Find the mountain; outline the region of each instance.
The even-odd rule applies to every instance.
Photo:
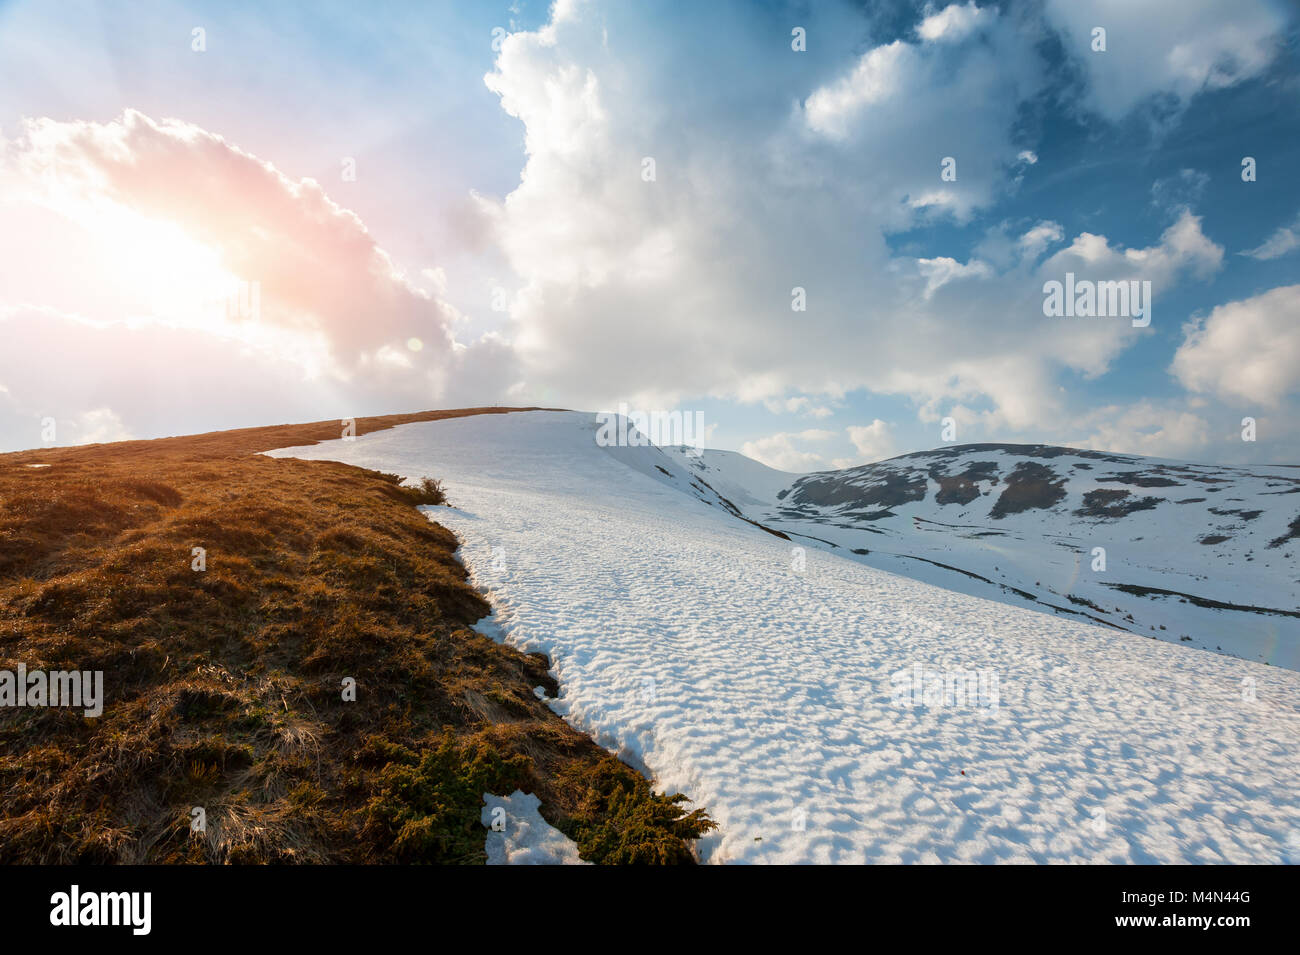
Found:
[[[1223,467],[1044,445],[974,444],[939,448],[844,470],[795,475],[772,471],[733,453],[670,448],[670,455],[702,482],[726,489],[747,517],[808,546],[832,550],[862,562],[956,590],[1162,639],[1296,669],[1300,662],[1300,467]]]
[[[696,843],[705,862],[1270,863],[1297,858],[1295,754],[1300,744],[1300,672],[1146,638],[1073,614],[1045,615],[1040,604],[914,558],[896,557],[887,569],[868,565],[870,542],[973,548],[961,560],[982,559],[1010,574],[1001,553],[1067,552],[1051,540],[1075,525],[1083,484],[1045,508],[1017,464],[1050,464],[1058,478],[1077,460],[1101,477],[1155,466],[1069,454],[1041,457],[983,449],[954,449],[835,475],[780,475],[733,454],[688,455],[652,447],[602,447],[592,414],[532,411],[410,424],[355,438],[275,451],[273,456],[342,461],[414,479],[430,474],[443,481],[449,506],[425,508],[428,517],[456,534],[471,582],[495,611],[475,628],[520,651],[546,653],[553,682],[534,691],[567,722],[654,779],[655,790],[686,795],[718,824]],[[980,493],[963,504],[935,504],[934,464],[961,494],[968,461],[996,463],[968,480]],[[911,516],[929,514],[1007,535],[966,540],[949,528],[910,530]],[[1111,531],[1109,567],[1126,566],[1134,551]],[[1223,484],[1214,506],[1245,508]],[[1179,466],[1169,473],[1228,479],[1224,474]],[[1191,505],[1169,503],[1131,513],[1136,518]],[[1295,618],[1281,616],[1278,635],[1294,636]],[[933,570],[945,586],[913,579]],[[985,589],[978,597],[956,591],[967,583]],[[1097,481],[1100,490],[1139,486]],[[1224,610],[1235,620],[1266,616]]]

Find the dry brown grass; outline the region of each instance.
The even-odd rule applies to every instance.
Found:
[[[332,462],[266,458],[253,452],[337,438],[340,424],[329,422],[0,455],[0,669],[103,670],[106,701],[101,718],[62,708],[0,709],[0,861],[11,863],[483,861],[483,832],[476,818],[483,785],[537,792],[547,819],[578,839],[585,856],[600,861],[689,861],[688,840],[711,827],[707,817],[652,793],[645,780],[566,724],[531,693],[538,684],[555,690],[545,658],[504,648],[468,628],[490,610],[453,556],[458,541],[413,506],[438,499],[438,487],[402,488],[392,476]],[[514,409],[482,408],[357,419],[357,434],[411,422]],[[190,832],[190,810],[205,808],[207,832]],[[357,702],[342,701],[343,678],[357,680]],[[207,570],[192,570],[194,547],[206,548]]]

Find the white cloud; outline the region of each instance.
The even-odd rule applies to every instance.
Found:
[[[212,255],[214,278],[223,272],[246,283],[259,283],[261,308],[252,322],[299,334],[320,336],[341,368],[351,367],[361,355],[417,336],[444,358],[452,346],[453,311],[406,280],[356,215],[336,204],[313,179],[292,180],[271,165],[197,125],[174,120],[157,121],[128,108],[119,119],[108,123],[27,119],[17,140],[3,144],[0,200],[35,202],[77,223],[88,234],[103,230],[106,222],[131,231],[117,238],[120,244],[167,229],[170,242],[189,246],[193,257]],[[153,270],[165,272],[171,261],[152,262]],[[154,255],[169,255],[161,241]],[[190,291],[197,301],[206,290],[195,288]]]
[[[764,399],[764,406],[774,414],[783,413],[801,414],[819,419],[829,417],[833,414],[832,409],[824,405],[819,405],[811,398],[807,396],[794,396],[783,399]]]
[[[1049,246],[1062,240],[1064,236],[1064,230],[1060,224],[1049,221],[1041,221],[1019,237],[1018,244],[1023,256],[1030,260],[1036,260]]]
[[[472,347],[459,349],[435,376],[425,368],[400,369],[368,358],[348,380],[329,375],[305,378],[295,356],[213,335],[202,329],[145,323],[95,322],[46,308],[0,306],[0,367],[0,451],[40,447],[43,442],[41,420],[55,418],[60,443],[84,443],[89,432],[102,441],[265,425],[273,421],[309,421],[428,408],[487,405],[507,400],[510,380],[499,373],[513,358],[498,336],[487,336]],[[110,407],[114,418],[86,414]]]
[[[1185,330],[1184,340],[1175,355],[1171,370],[1182,384],[1195,391],[1213,393],[1226,400],[1243,400],[1276,407],[1283,397],[1300,389],[1300,301],[1300,284],[1276,288],[1251,298],[1219,305],[1203,320],[1190,323]]]
[[[1173,278],[1179,272],[1187,271],[1199,278],[1207,278],[1221,267],[1223,259],[1223,248],[1208,238],[1201,229],[1201,218],[1186,210],[1164,231],[1158,244],[1145,248],[1124,250],[1111,246],[1105,237],[1085,232],[1080,234],[1067,249],[1061,250],[1044,263],[1044,268],[1062,271],[1070,268],[1107,278],[1149,279],[1158,285]]]
[[[880,371],[871,386],[878,391],[890,390],[909,395],[923,405],[926,414],[938,418],[941,402],[991,403],[991,409],[975,414],[981,427],[991,432],[1051,426],[1066,410],[1052,377],[1063,367],[1096,377],[1106,371],[1116,356],[1142,333],[1123,320],[1044,319],[1042,284],[1074,272],[1079,279],[1151,280],[1153,322],[1169,321],[1161,310],[1161,290],[1188,276],[1206,278],[1222,263],[1222,249],[1202,233],[1198,217],[1186,212],[1151,246],[1133,249],[1112,246],[1107,237],[1081,232],[1071,243],[1039,263],[1037,257],[1047,243],[1059,240],[1063,231],[1055,223],[1039,223],[1006,251],[1001,271],[957,263],[915,262],[920,293],[929,297],[930,313],[913,307],[909,313],[919,330],[931,336],[927,350],[917,352],[912,362]]]
[[[7,343],[0,356],[0,375],[8,389],[8,419],[0,423],[0,444],[26,448],[40,443],[30,420],[51,415],[90,435],[186,433],[198,422],[246,424],[247,397],[258,394],[277,416],[301,413],[309,421],[348,411],[348,404],[373,412],[466,399],[469,405],[499,401],[515,383],[513,352],[497,335],[457,344],[451,328],[464,317],[440,300],[447,279],[440,268],[423,272],[432,294],[410,283],[356,215],[334,203],[311,179],[294,180],[208,130],[176,120],[157,121],[129,109],[112,123],[27,120],[16,140],[0,140],[0,209],[12,228],[0,231],[0,317]],[[278,384],[268,390],[258,375],[271,375]],[[246,312],[231,316],[228,305],[247,305]],[[99,413],[106,404],[116,418]]]
[[[996,10],[989,8],[978,8],[973,0],[964,5],[951,4],[938,13],[926,17],[917,28],[918,35],[924,40],[932,42],[957,42],[967,37],[981,25],[990,22],[996,15]]]
[[[1260,75],[1278,50],[1286,21],[1280,5],[1264,0],[1143,0],[1047,0],[1045,11],[1048,21],[1061,33],[1067,54],[1082,68],[1087,80],[1084,103],[1107,119],[1117,121],[1138,106],[1162,100],[1162,108],[1180,107],[1202,90],[1223,88]],[[1092,51],[1092,30],[1098,26],[1106,30],[1106,52]]]
[[[1276,230],[1260,245],[1253,249],[1243,251],[1238,254],[1261,260],[1270,260],[1278,258],[1300,247],[1300,216],[1292,224],[1280,227]]]
[[[943,42],[898,40],[868,49],[849,67],[811,92],[804,100],[801,118],[806,129],[843,152],[851,149],[856,162],[843,170],[882,216],[899,214],[894,208],[901,199],[909,210],[964,219],[991,200],[1006,186],[1008,169],[1024,162],[1026,150],[1013,144],[1010,134],[1018,105],[1042,83],[1042,67],[1029,33],[1016,21],[999,17],[993,8],[979,9],[954,5],[922,22],[922,32],[943,37]],[[940,179],[940,162],[953,159],[957,178]],[[872,169],[871,177],[855,176],[850,170]]]
[[[876,462],[892,456],[898,452],[891,426],[883,420],[876,418],[868,426],[850,426],[845,430],[860,456],[867,462]]]
[[[627,5],[590,2],[558,4],[544,29],[510,35],[486,81],[506,113],[519,119],[527,156],[517,187],[504,196],[475,196],[464,224],[466,241],[502,255],[500,284],[512,291],[508,325],[466,348],[452,334],[466,318],[444,303],[449,276],[436,267],[406,278],[362,222],[309,179],[296,179],[200,127],[128,114],[112,124],[43,122],[4,148],[7,165],[27,179],[50,164],[81,193],[178,222],[227,269],[263,281],[264,323],[325,354],[332,364],[292,405],[319,419],[333,413],[340,396],[393,408],[498,398],[579,407],[675,405],[682,397],[735,398],[821,419],[844,393],[859,388],[909,397],[928,418],[957,415],[963,434],[1049,428],[1073,411],[1060,386],[1064,371],[1099,376],[1141,333],[1122,322],[1050,321],[1041,315],[1042,282],[1070,270],[1083,277],[1153,279],[1157,327],[1184,317],[1161,311],[1161,284],[1210,276],[1222,265],[1222,251],[1188,210],[1149,248],[1125,248],[1112,234],[1068,235],[1056,222],[1010,221],[969,252],[890,244],[899,232],[946,221],[965,222],[1044,169],[1024,138],[1025,103],[1044,89],[1042,17],[1019,5],[930,7],[894,42],[857,44],[872,33],[867,18],[841,7],[808,12],[816,56],[771,56],[771,34],[709,5],[690,30]],[[1110,52],[1082,62],[1092,109],[1118,116],[1156,95],[1183,102],[1199,89],[1256,76],[1269,55],[1270,17],[1244,2],[1239,22],[1200,0],[1179,4],[1048,4],[1049,21],[1071,31],[1066,48],[1099,16],[1108,27]],[[83,307],[99,289],[44,276],[45,286],[87,294],[62,307],[59,341],[95,320],[125,322],[137,313],[125,307],[106,317]],[[55,401],[12,352],[0,369],[26,413]],[[147,433],[150,408],[86,389],[80,410],[111,406],[129,430]],[[235,387],[252,383],[252,368],[295,382],[303,375],[255,349]],[[795,431],[769,449],[806,463],[826,446]],[[40,230],[13,227],[0,236],[0,260]],[[223,368],[237,368],[238,342],[213,345]],[[0,287],[21,278],[19,265],[0,261]],[[790,311],[793,286],[807,289],[808,311]],[[940,160],[956,158],[958,180],[940,181]],[[150,380],[147,363],[122,355],[122,366]],[[206,398],[244,411],[244,395]],[[656,160],[655,181],[641,178],[645,157]],[[166,338],[213,344],[195,332]],[[1281,248],[1271,238],[1252,254]]]
[[[1157,208],[1178,213],[1197,204],[1209,182],[1208,174],[1194,169],[1186,168],[1173,175],[1156,180],[1152,187],[1152,202]]]
[[[967,263],[963,264],[950,257],[937,257],[928,259],[918,258],[915,262],[916,268],[925,279],[924,298],[929,299],[937,289],[956,279],[988,277],[991,273],[991,268],[985,263],[974,259]]]
[[[72,444],[86,444],[105,443],[132,439],[133,435],[125,426],[118,415],[110,408],[100,407],[79,414],[70,423],[70,437]]]
[[[1044,385],[1051,376],[1034,351],[1045,338],[1062,334],[1041,321],[1041,296],[1023,273],[1000,283],[981,260],[895,258],[886,234],[943,215],[964,215],[998,196],[1022,147],[1013,136],[1019,104],[1042,80],[1031,34],[990,12],[987,25],[964,41],[938,44],[898,42],[872,48],[814,85],[793,112],[772,106],[800,77],[793,73],[743,70],[724,88],[681,69],[691,49],[665,60],[645,35],[656,28],[625,5],[583,8],[549,35],[517,33],[508,40],[487,83],[524,124],[528,158],[519,186],[501,201],[482,198],[482,209],[519,279],[510,326],[531,388],[559,387],[573,406],[669,406],[693,394],[750,401],[782,400],[789,394],[840,394],[860,388],[929,397],[979,395],[992,368],[998,396],[1026,411],[1037,404],[1012,392]],[[728,34],[728,56],[738,62],[761,54],[766,38],[741,30]],[[945,292],[983,276],[990,286],[954,314]],[[940,159],[957,158],[958,180],[941,183]],[[791,288],[806,288],[808,311],[791,312]],[[642,158],[655,158],[656,180],[642,180]],[[949,194],[941,207],[915,208],[940,190]],[[618,40],[634,35],[646,40],[638,47]]]
[[[1130,405],[1110,405],[1081,415],[1079,421],[1071,426],[1074,430],[1071,436],[1061,439],[1066,445],[1123,453],[1179,459],[1196,460],[1211,443],[1212,430],[1205,418],[1192,411],[1167,403],[1141,401]]]
[[[838,140],[847,137],[854,117],[870,105],[887,101],[897,95],[904,75],[914,69],[915,49],[900,40],[875,48],[864,54],[850,72],[835,82],[816,90],[805,102],[805,117],[810,130]]]
[[[1173,320],[1159,309],[1165,283],[1213,275],[1223,254],[1188,210],[1149,247],[1126,248],[1100,234],[1080,233],[1070,241],[1056,222],[1027,223],[1003,237],[996,257],[908,256],[890,252],[887,236],[941,216],[962,217],[994,200],[1029,159],[1013,136],[1019,105],[1042,81],[1032,30],[1006,15],[992,15],[964,40],[941,43],[897,41],[872,47],[817,84],[791,113],[771,108],[775,93],[798,79],[743,71],[725,90],[680,70],[682,55],[665,60],[618,41],[655,28],[623,6],[584,7],[549,34],[515,34],[507,42],[487,83],[524,124],[528,158],[519,186],[502,201],[482,199],[482,208],[519,278],[511,329],[530,389],[553,387],[573,406],[670,406],[691,395],[777,403],[790,394],[842,394],[858,388],[909,397],[931,414],[966,405],[982,427],[995,431],[1055,425],[1067,408],[1056,379],[1066,369],[1096,377],[1143,332],[1122,321],[1052,321],[1042,316],[1043,282],[1073,271],[1082,278],[1153,281],[1155,323]],[[728,54],[742,62],[767,42],[742,30],[729,35]],[[957,182],[939,180],[941,158],[957,159]],[[807,311],[789,310],[794,286],[806,289]],[[655,181],[640,176],[645,156],[656,159]],[[942,203],[917,209],[942,193]]]
[[[800,432],[783,432],[745,443],[741,446],[741,453],[776,469],[797,473],[802,473],[826,468],[827,462],[824,454],[798,445],[811,443],[821,444],[837,437],[835,432],[819,429],[810,429]]]

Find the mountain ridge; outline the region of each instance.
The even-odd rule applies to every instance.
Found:
[[[979,443],[938,447],[849,468],[790,475],[790,483],[773,494],[755,490],[742,508],[746,517],[809,545],[848,552],[863,562],[957,590],[1088,619],[1111,627],[1298,669],[1300,661],[1300,571],[1296,559],[1300,519],[1300,476],[1286,473],[1294,465],[1213,465],[1044,444]],[[700,479],[715,484],[744,485],[733,459],[708,450],[697,456],[679,447],[666,450]]]

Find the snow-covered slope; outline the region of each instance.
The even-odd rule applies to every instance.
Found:
[[[659,450],[598,448],[592,415],[534,411],[424,423],[275,454],[340,460],[393,472],[444,478],[453,507],[428,511],[460,536],[464,561],[499,613],[483,627],[526,649],[549,652],[561,690],[554,709],[657,779],[706,806],[721,826],[700,844],[711,862],[1053,861],[1066,862],[1278,862],[1300,830],[1300,801],[1294,781],[1300,738],[1300,674],[945,590],[844,558],[840,549],[807,550],[735,518]]]
[[[770,481],[753,483],[741,507],[747,515],[809,546],[834,548],[866,563],[966,592],[1293,669],[1300,669],[1300,469],[1289,467],[1227,468],[1048,446],[965,445],[908,455],[848,470],[791,476],[785,486],[774,490]],[[717,454],[693,460],[674,449],[671,454],[714,488],[745,483],[752,468]]]
[[[777,502],[779,494],[803,476],[771,468],[740,453],[732,451],[678,447],[664,448],[667,454],[693,475],[706,482],[720,494],[743,508],[753,506],[765,507]]]

